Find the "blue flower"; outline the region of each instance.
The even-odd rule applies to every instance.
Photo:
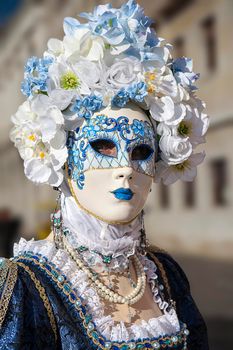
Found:
[[[139,83],[131,85],[128,89],[129,95],[131,100],[133,100],[137,102],[143,102],[145,96],[148,94],[147,89],[147,85],[143,82],[139,82]]]
[[[142,102],[144,101],[144,97],[148,94],[147,90],[147,86],[144,82],[140,82],[130,85],[129,87],[120,89],[114,97],[113,97],[111,102],[113,106],[119,107],[123,107],[128,103],[130,99],[137,102]]]
[[[149,17],[145,16],[143,8],[138,5],[134,0],[129,0],[128,2],[122,5],[120,9],[114,9],[110,4],[97,6],[92,13],[81,13],[80,17],[83,17],[89,21],[88,24],[89,27],[95,35],[100,35],[105,38],[110,47],[114,46],[115,53],[116,51],[122,52],[127,51],[128,54],[139,58],[141,57],[140,51],[144,51],[148,49],[150,52],[158,43],[158,39],[155,34],[154,30],[149,28],[152,22],[152,21]]]
[[[45,58],[42,58],[32,57],[30,58],[29,58],[25,66],[24,76],[24,80],[21,84],[21,90],[23,94],[29,97],[35,94],[36,93],[45,93],[47,92],[47,88],[48,70],[51,63],[52,65],[53,59],[49,57]]]
[[[180,57],[173,61],[171,68],[175,77],[176,81],[186,88],[189,88],[190,90],[194,90],[198,89],[192,84],[199,78],[200,74],[197,74],[192,71],[193,67],[192,59],[185,57]]]
[[[83,98],[78,98],[70,109],[71,109],[72,112],[76,112],[79,117],[87,119],[90,119],[94,112],[100,111],[103,106],[103,100],[101,96],[99,96],[92,94],[94,95],[87,96]]]
[[[130,98],[129,93],[126,89],[122,88],[123,89],[120,89],[114,97],[113,97],[111,102],[113,106],[120,107],[124,107],[128,102]]]

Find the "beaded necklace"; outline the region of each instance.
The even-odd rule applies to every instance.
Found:
[[[97,273],[92,271],[92,269],[85,264],[78,256],[76,252],[71,248],[64,238],[64,248],[72,259],[76,262],[77,266],[86,273],[91,282],[95,287],[98,294],[106,300],[110,301],[110,302],[123,304],[132,305],[141,299],[144,294],[146,286],[146,275],[143,266],[140,261],[137,255],[132,256],[132,260],[136,270],[137,282],[136,286],[132,292],[126,296],[123,296],[118,293],[113,291],[112,289],[108,287],[102,282],[100,277]]]

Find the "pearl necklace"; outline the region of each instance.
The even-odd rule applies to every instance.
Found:
[[[63,242],[64,244],[64,248],[70,256],[76,263],[79,268],[86,273],[92,284],[96,289],[98,294],[106,300],[115,303],[123,304],[132,305],[141,299],[144,294],[146,286],[146,275],[143,266],[140,261],[137,255],[131,256],[136,270],[137,279],[137,283],[135,289],[129,295],[123,296],[118,293],[113,291],[109,288],[102,282],[96,273],[92,271],[89,267],[85,266],[84,262],[80,259],[78,257],[75,251],[68,245],[66,240],[64,238]]]

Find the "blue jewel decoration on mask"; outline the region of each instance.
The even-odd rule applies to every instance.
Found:
[[[131,167],[136,171],[153,177],[155,169],[155,156],[157,147],[155,133],[153,128],[149,122],[135,119],[130,123],[128,118],[124,116],[116,118],[110,118],[105,115],[98,115],[86,120],[83,126],[74,131],[69,133],[67,141],[68,153],[68,173],[69,177],[76,181],[79,189],[84,188],[85,178],[85,171],[93,169],[127,167]],[[102,140],[110,142],[115,148],[115,156],[99,153],[92,146],[92,142]],[[148,156],[143,159],[133,159],[132,155],[135,148],[142,145],[148,149]]]

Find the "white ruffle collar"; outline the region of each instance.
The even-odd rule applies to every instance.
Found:
[[[155,264],[145,257],[143,257],[143,265],[147,267],[147,279],[150,283],[153,294],[154,301],[158,304],[159,308],[163,311],[163,315],[156,318],[153,318],[148,321],[143,321],[139,324],[133,324],[127,327],[124,322],[115,322],[110,315],[106,316],[104,312],[104,306],[94,288],[89,285],[88,279],[85,273],[77,268],[75,263],[67,254],[64,250],[59,249],[57,250],[54,243],[47,240],[36,241],[32,239],[29,241],[21,238],[19,242],[14,244],[14,257],[26,251],[31,251],[36,254],[38,253],[48,258],[49,261],[56,265],[66,276],[71,283],[73,288],[77,290],[80,296],[87,300],[88,307],[98,330],[101,334],[111,341],[127,341],[140,338],[149,338],[162,336],[166,334],[169,335],[177,332],[180,330],[180,326],[175,309],[173,308],[168,308],[169,304],[161,299],[156,283],[157,276],[156,272],[157,268]]]

